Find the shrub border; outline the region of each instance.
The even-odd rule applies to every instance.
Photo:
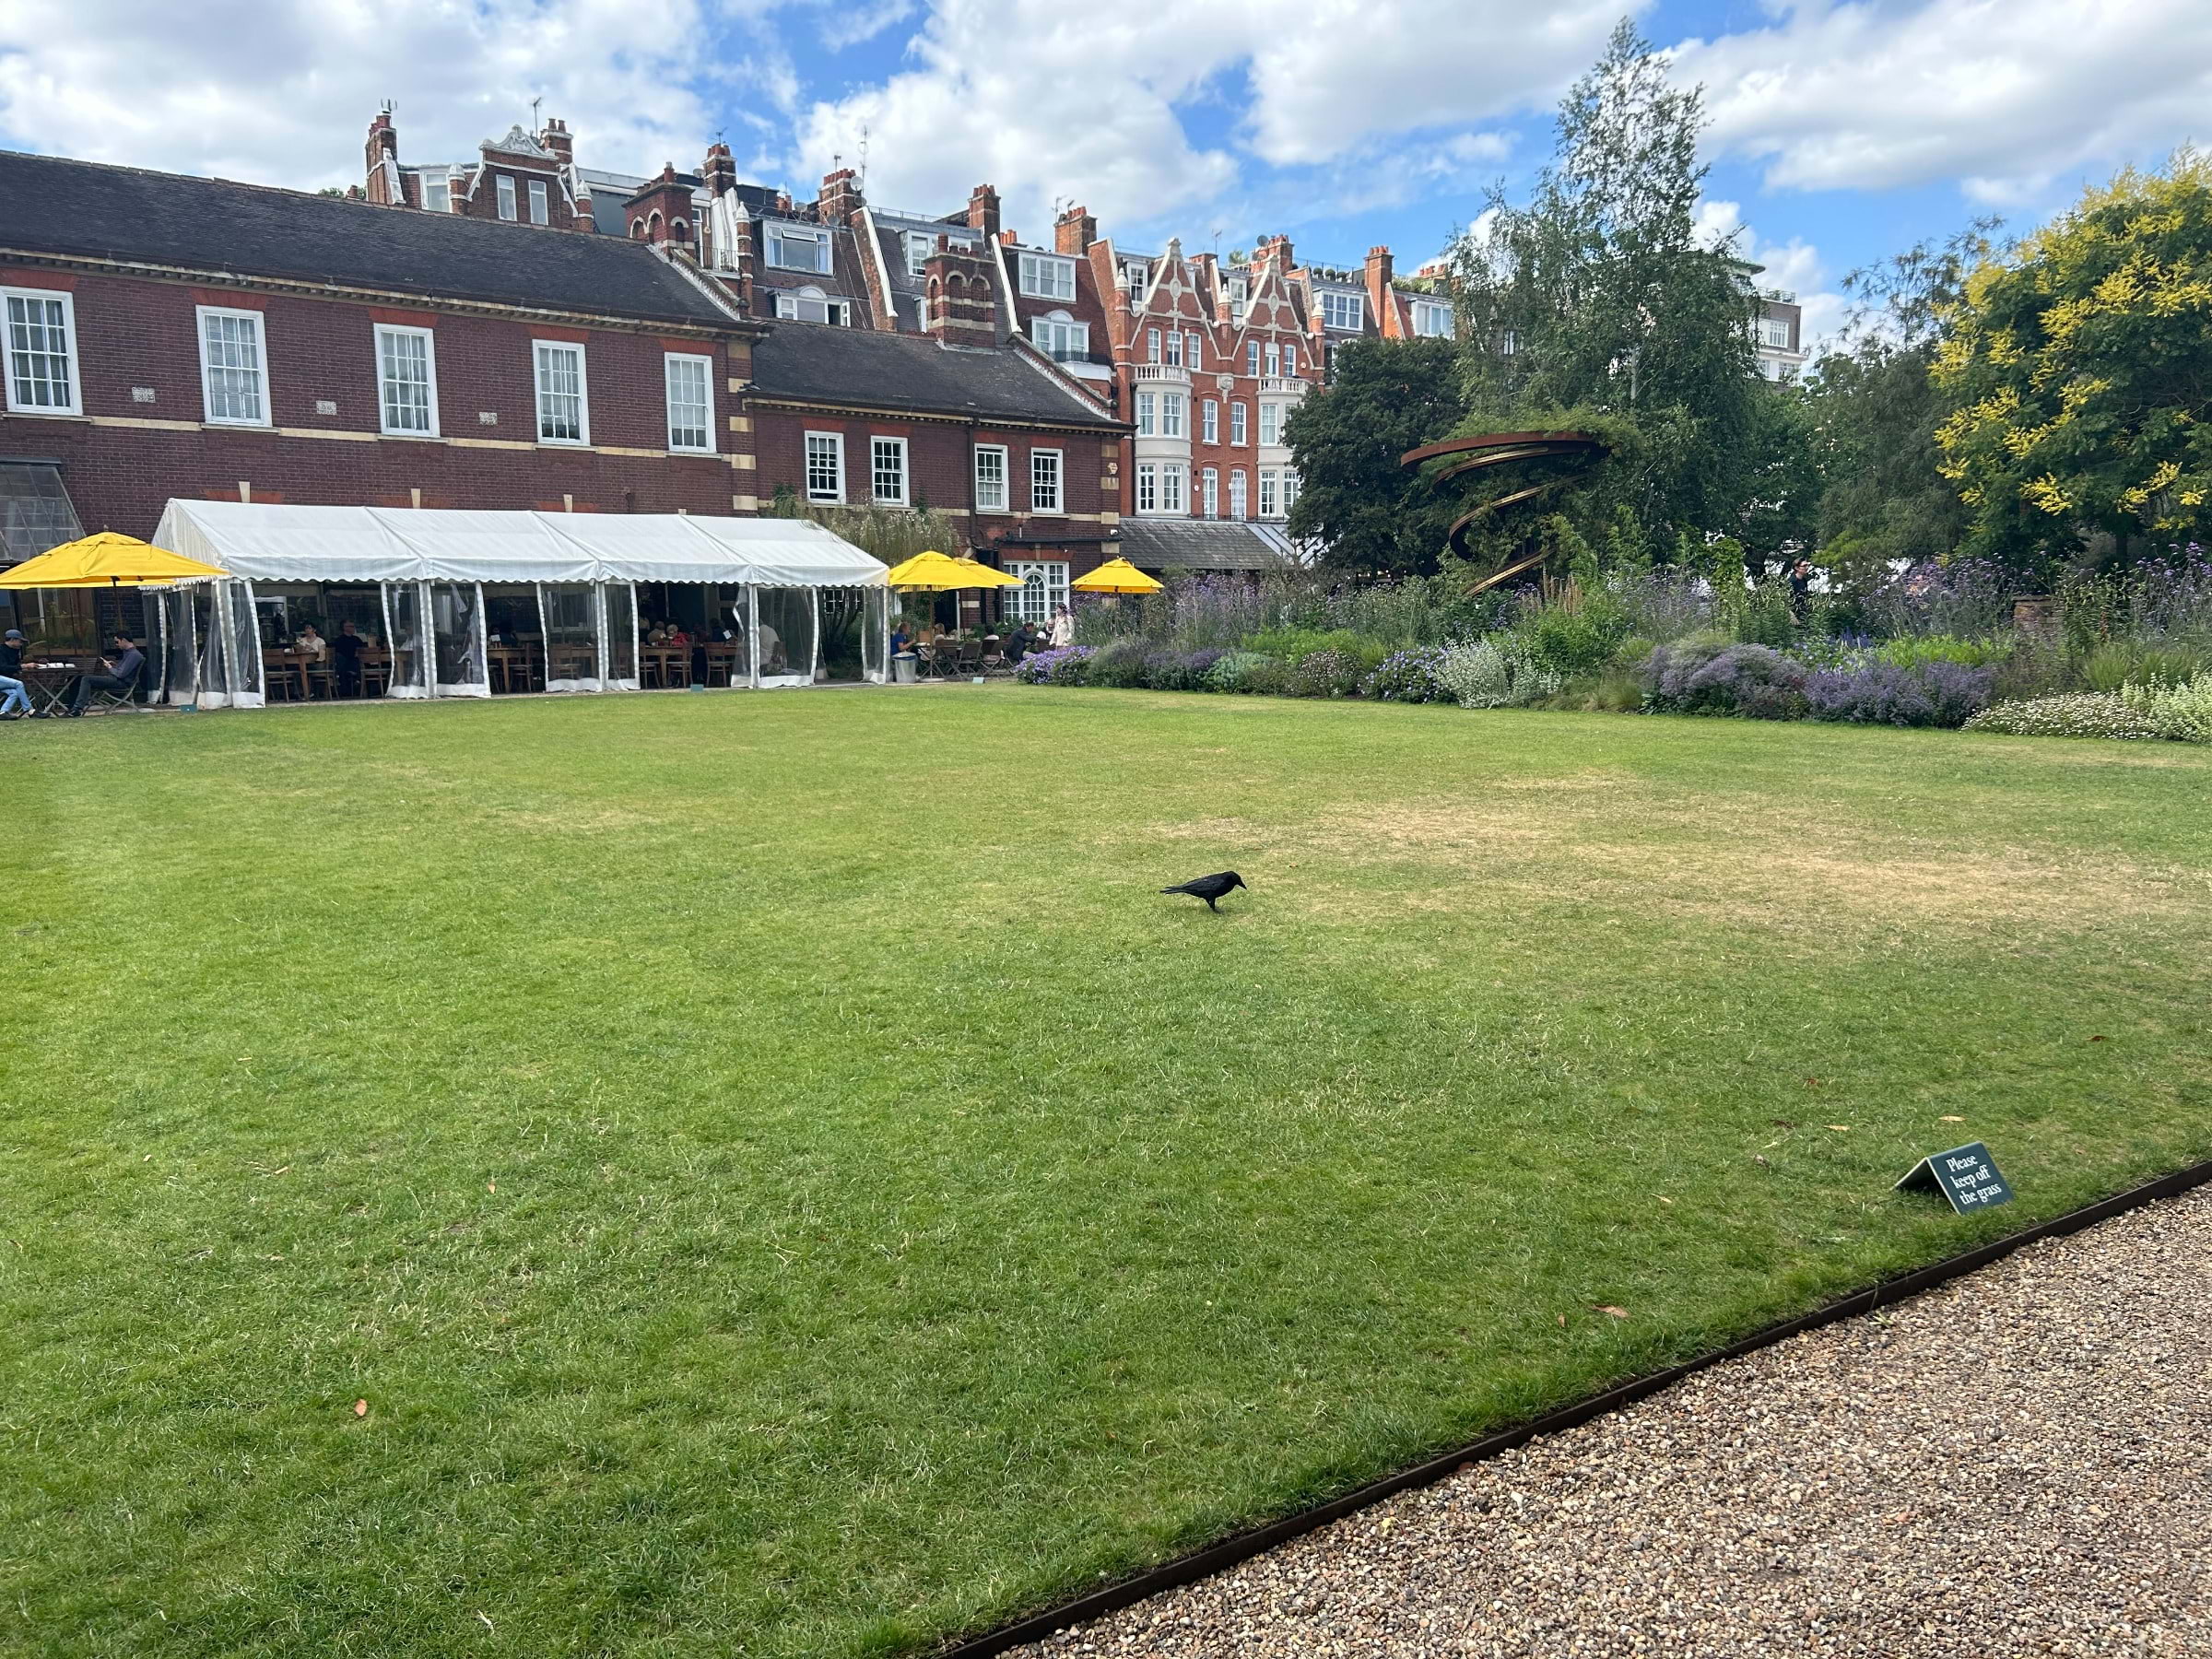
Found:
[[[1435,1483],[1463,1468],[1632,1405],[1715,1364],[1737,1359],[1815,1329],[1911,1299],[2044,1240],[2064,1237],[2145,1206],[2212,1183],[2212,1162],[2202,1161],[1914,1271],[1863,1288],[1804,1314],[1784,1319],[1725,1347],[1624,1383],[1373,1481],[1309,1510],[1261,1524],[991,1631],[936,1648],[937,1659],[983,1659],[1200,1580],[1403,1492]]]

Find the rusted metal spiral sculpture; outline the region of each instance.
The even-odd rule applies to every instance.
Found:
[[[1570,464],[1537,482],[1483,501],[1457,519],[1449,529],[1449,541],[1455,554],[1469,558],[1465,538],[1469,529],[1485,517],[1528,503],[1587,474],[1606,453],[1605,443],[1594,434],[1578,431],[1529,431],[1451,439],[1412,449],[1401,457],[1401,467],[1415,468],[1441,456],[1456,455],[1466,457],[1438,472],[1431,482],[1440,485],[1464,475],[1529,461],[1563,461]],[[1547,555],[1542,550],[1513,559],[1470,590],[1477,593],[1540,564]]]

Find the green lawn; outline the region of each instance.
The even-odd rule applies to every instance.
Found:
[[[0,1046],[0,1651],[61,1654],[844,1655],[897,1652],[999,1619],[1978,1240],[2212,1154],[2212,754],[2171,746],[994,687],[292,711],[10,726],[5,914],[12,1005]],[[1888,1189],[1924,1151],[1986,1138],[2021,1198],[1968,1220]],[[1253,884],[1220,918],[1157,887],[1231,865]]]

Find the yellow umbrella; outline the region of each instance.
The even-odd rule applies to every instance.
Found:
[[[1116,558],[1072,582],[1070,585],[1075,590],[1087,593],[1121,594],[1159,593],[1164,590],[1164,584],[1146,574],[1123,558]]]
[[[96,588],[227,576],[226,571],[124,535],[103,532],[55,547],[0,573],[0,588]]]
[[[1014,578],[1003,571],[983,566],[971,556],[963,556],[950,561],[969,578],[966,585],[977,587],[1006,587],[1026,585],[1021,579]]]
[[[975,585],[959,563],[938,551],[929,550],[913,556],[887,571],[887,585],[898,590],[928,592],[949,591]]]

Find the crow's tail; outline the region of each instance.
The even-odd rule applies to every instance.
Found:
[[[1187,885],[1175,885],[1159,890],[1163,894],[1183,894],[1189,891]]]

